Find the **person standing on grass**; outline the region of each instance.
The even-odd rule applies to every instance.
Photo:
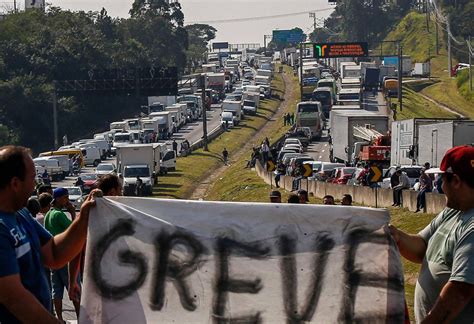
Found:
[[[80,213],[65,232],[54,237],[36,221],[32,217],[25,207],[30,196],[34,189],[36,173],[30,150],[26,148],[17,146],[0,147],[0,288],[0,323],[7,323],[60,323],[51,313],[51,294],[44,271],[44,267],[57,269],[62,267],[78,255],[82,249],[86,239],[89,214],[90,208],[95,205],[94,192],[90,194],[82,205]]]
[[[400,169],[397,169],[395,173],[398,176],[399,180],[399,184],[392,188],[393,190],[393,205],[391,206],[397,207],[401,206],[402,202],[402,190],[410,188],[410,183],[407,174]]]
[[[443,190],[446,196],[446,207],[430,224],[417,234],[408,234],[391,225],[389,227],[391,233],[400,250],[401,255],[411,262],[422,264],[415,290],[415,317],[417,323],[474,323],[474,146],[459,146],[451,149],[444,156],[439,169],[431,169],[426,172],[442,174],[443,180]]]
[[[228,156],[229,154],[226,148],[225,147],[222,153],[224,165],[228,165]]]

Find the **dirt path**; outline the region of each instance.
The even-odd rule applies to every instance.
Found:
[[[269,127],[272,123],[282,121],[283,112],[289,103],[289,98],[292,97],[294,90],[290,85],[290,76],[286,73],[282,73],[284,85],[284,96],[277,109],[266,123],[254,134],[254,138],[259,138],[268,126]],[[222,166],[215,170],[208,176],[202,179],[191,195],[190,199],[195,200],[203,199],[208,191],[216,180],[220,178],[225,171],[227,170],[228,166]],[[239,150],[235,152],[231,152],[230,161],[231,165],[235,160],[239,160],[246,152],[252,148],[254,142],[250,141]]]

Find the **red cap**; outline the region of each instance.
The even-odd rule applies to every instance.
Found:
[[[466,146],[458,146],[451,149],[446,152],[441,163],[440,168],[435,168],[427,170],[426,173],[451,173],[456,174],[460,176],[467,177],[474,177],[474,146],[464,145]]]

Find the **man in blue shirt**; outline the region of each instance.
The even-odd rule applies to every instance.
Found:
[[[28,148],[14,146],[0,147],[0,288],[0,323],[36,322],[40,321],[46,323],[58,323],[57,319],[49,312],[51,308],[51,298],[43,267],[44,266],[55,269],[61,268],[79,254],[83,247],[86,239],[89,209],[96,204],[91,194],[82,206],[79,215],[65,232],[53,237],[40,225],[31,216],[25,207],[29,197],[35,186],[35,167]]]

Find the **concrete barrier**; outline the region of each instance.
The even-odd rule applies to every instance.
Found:
[[[441,212],[446,206],[446,197],[444,194],[434,193],[427,193],[426,196],[426,212],[429,213],[437,214]]]
[[[416,211],[417,207],[417,192],[413,190],[408,190],[408,189],[402,191],[402,205],[404,208],[408,208],[411,211]]]
[[[377,188],[377,207],[388,207],[392,206],[393,202],[393,191],[390,189]]]
[[[326,195],[332,195],[336,200],[340,200],[344,194],[349,194],[353,197],[353,202],[365,206],[382,208],[391,206],[393,203],[393,193],[391,189],[383,189],[379,188],[375,189],[364,186],[349,186],[316,181],[312,180],[302,179],[300,185],[300,189],[306,190],[315,197],[321,199]],[[434,193],[426,193],[426,212],[436,214],[440,212],[445,208],[446,202],[445,195]],[[417,191],[407,189],[402,191],[402,202],[404,207],[411,211],[416,211],[417,203]],[[257,162],[255,168],[257,175],[261,177],[266,183],[275,185],[273,172],[267,172],[259,162]],[[280,188],[285,190],[291,192],[294,178],[289,176],[281,176],[280,181]]]

